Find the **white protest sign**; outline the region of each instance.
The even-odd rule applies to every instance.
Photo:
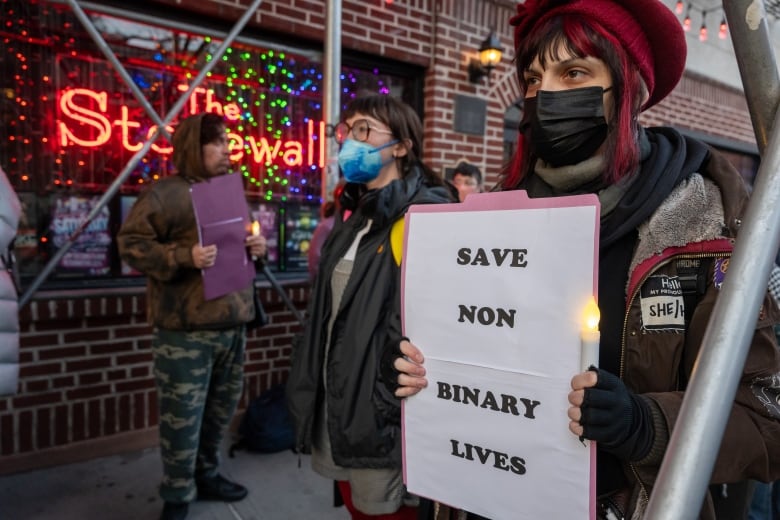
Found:
[[[470,195],[463,204],[413,206],[407,214],[402,303],[405,334],[423,351],[429,387],[404,402],[404,473],[408,491],[494,519],[587,518],[594,514],[595,450],[582,444],[568,429],[567,411],[571,377],[579,371],[583,310],[595,291],[599,210],[597,197],[591,195],[529,200],[523,191]]]

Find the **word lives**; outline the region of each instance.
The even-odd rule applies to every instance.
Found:
[[[438,381],[437,386],[438,391],[437,398],[452,402],[481,408],[532,420],[536,418],[535,413],[536,409],[541,403],[537,400],[505,394],[497,394],[490,390],[486,390]],[[498,451],[493,449],[454,439],[450,439],[451,455],[456,457],[486,465],[490,465],[498,470],[509,471],[518,475],[524,475],[526,471],[526,463],[523,458]]]
[[[527,249],[501,248],[486,249],[482,248],[473,249],[465,247],[458,250],[456,263],[463,266],[490,267],[526,268],[528,264],[527,257],[528,253]],[[515,324],[516,309],[506,309],[472,305],[458,304],[458,322],[500,327],[514,328]]]

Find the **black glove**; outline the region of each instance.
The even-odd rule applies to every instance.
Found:
[[[591,367],[597,373],[598,379],[596,386],[585,389],[583,402],[581,406],[581,415],[580,423],[583,427],[583,437],[598,442],[600,448],[626,461],[637,461],[643,459],[650,451],[655,436],[650,405],[644,398],[629,391],[621,380],[609,372]]]
[[[403,337],[396,341],[390,341],[386,344],[379,361],[379,371],[381,379],[388,391],[393,395],[400,385],[398,383],[399,372],[395,369],[394,364],[395,360],[402,356],[400,348],[400,343],[403,339],[408,341],[408,338]]]

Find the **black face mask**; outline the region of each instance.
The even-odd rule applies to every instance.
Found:
[[[536,154],[546,162],[555,167],[576,164],[591,157],[606,139],[608,127],[604,114],[603,94],[611,89],[596,86],[558,91],[538,91],[536,97],[525,99],[525,116],[520,128],[523,132],[528,131],[531,144]]]

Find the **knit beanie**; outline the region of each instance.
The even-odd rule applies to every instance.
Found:
[[[649,92],[649,99],[642,109],[647,109],[660,101],[672,91],[681,78],[685,65],[687,50],[684,33],[675,15],[659,0],[527,0],[517,6],[517,14],[510,19],[510,24],[515,26],[514,37],[515,49],[539,26],[555,16],[570,15],[581,17],[600,25],[620,42],[630,58],[636,64]]]

